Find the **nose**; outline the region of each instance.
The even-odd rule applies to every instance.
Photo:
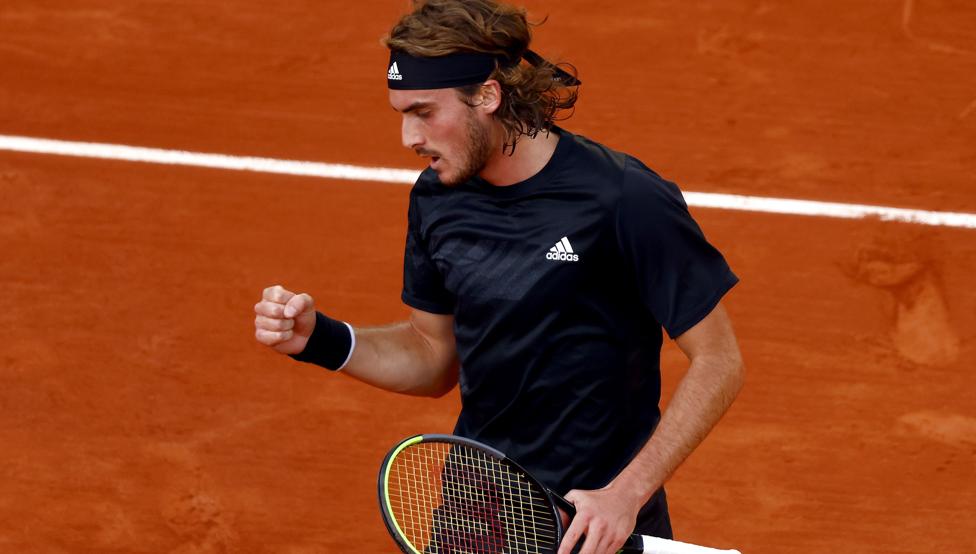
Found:
[[[415,149],[424,143],[423,135],[419,131],[418,126],[414,119],[408,116],[403,117],[401,132],[402,136],[402,142],[405,147],[409,149]]]

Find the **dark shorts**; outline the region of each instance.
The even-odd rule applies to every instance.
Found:
[[[651,500],[639,511],[635,529],[635,533],[668,539],[673,539],[673,534],[667,504],[666,494],[663,488],[652,496]]]

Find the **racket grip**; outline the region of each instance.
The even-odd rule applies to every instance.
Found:
[[[737,550],[722,550],[644,535],[634,534],[629,537],[627,541],[618,553],[655,554],[742,554]],[[562,510],[571,518],[576,515],[576,510],[574,505],[558,494],[551,491],[548,491],[555,505]]]
[[[549,491],[554,504],[564,512],[572,519],[576,514],[576,510],[574,505],[560,495],[553,492]]]

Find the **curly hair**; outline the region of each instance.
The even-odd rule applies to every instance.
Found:
[[[568,64],[553,65],[530,52],[531,33],[525,10],[490,0],[414,0],[414,11],[401,18],[382,42],[388,48],[419,57],[437,57],[466,52],[491,54],[497,57],[496,68],[488,78],[500,82],[502,93],[501,105],[494,114],[506,132],[505,148],[512,152],[521,136],[535,137],[540,131],[548,132],[555,121],[568,118],[573,113],[559,114],[564,110],[572,110],[578,97],[578,84],[575,80],[575,68]],[[476,84],[456,88],[462,100],[468,104],[481,85]],[[573,75],[573,82],[558,78],[560,73]]]

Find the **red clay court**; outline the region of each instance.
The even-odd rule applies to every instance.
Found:
[[[376,471],[389,445],[414,432],[449,432],[458,408],[456,392],[438,401],[394,396],[273,354],[253,341],[253,306],[265,286],[278,283],[313,294],[321,308],[359,325],[391,322],[407,314],[399,298],[408,185],[0,151],[0,284],[4,293],[0,355],[0,552],[51,553],[395,552],[376,507]],[[677,538],[754,554],[796,552],[960,553],[976,551],[976,408],[971,395],[976,388],[976,229],[693,207],[691,211],[743,281],[727,299],[748,367],[747,385],[731,412],[668,485]],[[649,2],[531,1],[530,15],[550,20],[536,31],[536,49],[548,57],[573,62],[585,84],[576,113],[565,127],[639,157],[685,190],[976,214],[976,4],[960,0]],[[400,145],[400,122],[385,98],[386,52],[378,42],[408,2],[159,2],[6,0],[0,8],[0,135],[419,170],[421,161]],[[683,355],[670,345],[664,349],[664,376],[670,390],[683,372]]]

